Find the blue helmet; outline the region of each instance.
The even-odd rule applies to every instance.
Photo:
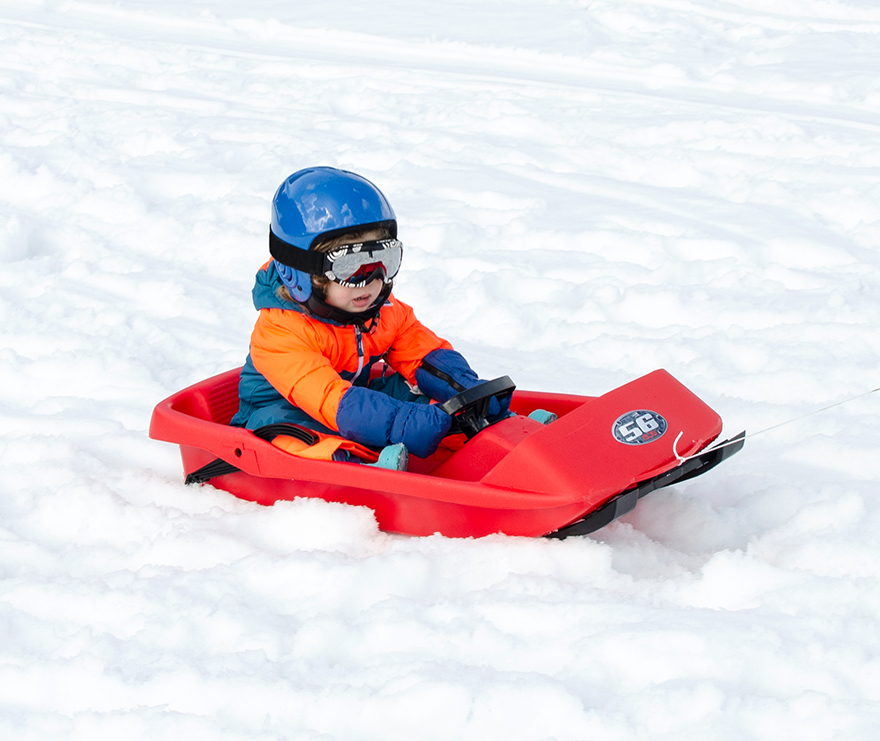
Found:
[[[318,241],[323,241],[346,233],[373,228],[387,228],[394,238],[397,233],[396,216],[390,204],[380,190],[368,180],[352,172],[329,167],[313,167],[294,172],[280,185],[272,200],[270,235],[270,252],[280,266],[279,272],[296,300],[302,302],[308,300],[312,291],[309,273],[291,267],[291,248],[308,251]]]

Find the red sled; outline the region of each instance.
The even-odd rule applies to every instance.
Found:
[[[411,456],[408,471],[394,471],[366,465],[304,459],[285,452],[269,442],[274,434],[310,434],[303,428],[248,430],[227,425],[238,408],[239,368],[197,383],[159,403],[152,414],[150,438],[179,444],[187,483],[209,483],[236,496],[265,505],[304,496],[372,508],[381,530],[419,536],[437,533],[451,537],[478,537],[499,533],[515,536],[565,537],[593,532],[632,510],[640,498],[654,490],[702,474],[743,448],[745,432],[709,448],[723,429],[720,416],[664,370],[657,370],[598,397],[517,390],[506,376],[465,391],[441,406],[453,416],[455,429],[469,438],[457,451],[442,447],[426,460]],[[508,397],[513,415],[491,425],[487,418],[490,399]],[[559,417],[548,424],[527,416],[535,410],[544,410]]]

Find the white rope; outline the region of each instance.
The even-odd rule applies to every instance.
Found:
[[[683,435],[683,431],[680,431],[673,442],[673,451],[677,460],[682,463],[689,459],[678,454],[677,447],[678,442]]]
[[[748,435],[749,439],[778,428],[848,403],[880,391],[880,386],[873,389],[843,400],[828,405],[799,416],[773,425]],[[684,432],[680,432],[673,442],[673,451],[677,460],[681,463],[711,451],[719,449],[733,445],[740,444],[744,438],[735,438],[718,444],[705,449],[691,456],[681,456],[677,450],[677,445]]]

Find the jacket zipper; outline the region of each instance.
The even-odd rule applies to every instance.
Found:
[[[360,375],[364,367],[364,353],[362,335],[360,328],[356,325],[355,328],[356,341],[358,356],[358,366],[357,371],[352,379],[351,383],[354,384],[354,383]]]

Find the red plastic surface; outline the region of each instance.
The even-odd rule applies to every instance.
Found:
[[[690,455],[708,445],[721,431],[721,418],[664,370],[656,371],[597,398],[517,390],[510,407],[521,416],[539,407],[558,414],[560,418],[548,427],[518,415],[485,429],[454,454],[442,449],[428,460],[412,458],[409,472],[397,472],[354,464],[307,460],[290,455],[244,430],[226,425],[237,407],[238,368],[194,385],[159,403],[152,414],[150,437],[179,444],[186,474],[220,457],[242,470],[210,480],[212,485],[242,498],[268,505],[305,496],[372,508],[381,529],[421,536],[438,532],[451,537],[477,537],[497,532],[526,536],[543,536],[585,516],[634,484],[676,466],[672,442],[681,434],[676,448],[681,455]],[[654,442],[636,446],[622,444],[612,436],[612,425],[622,414],[646,408],[666,418],[669,430]]]

